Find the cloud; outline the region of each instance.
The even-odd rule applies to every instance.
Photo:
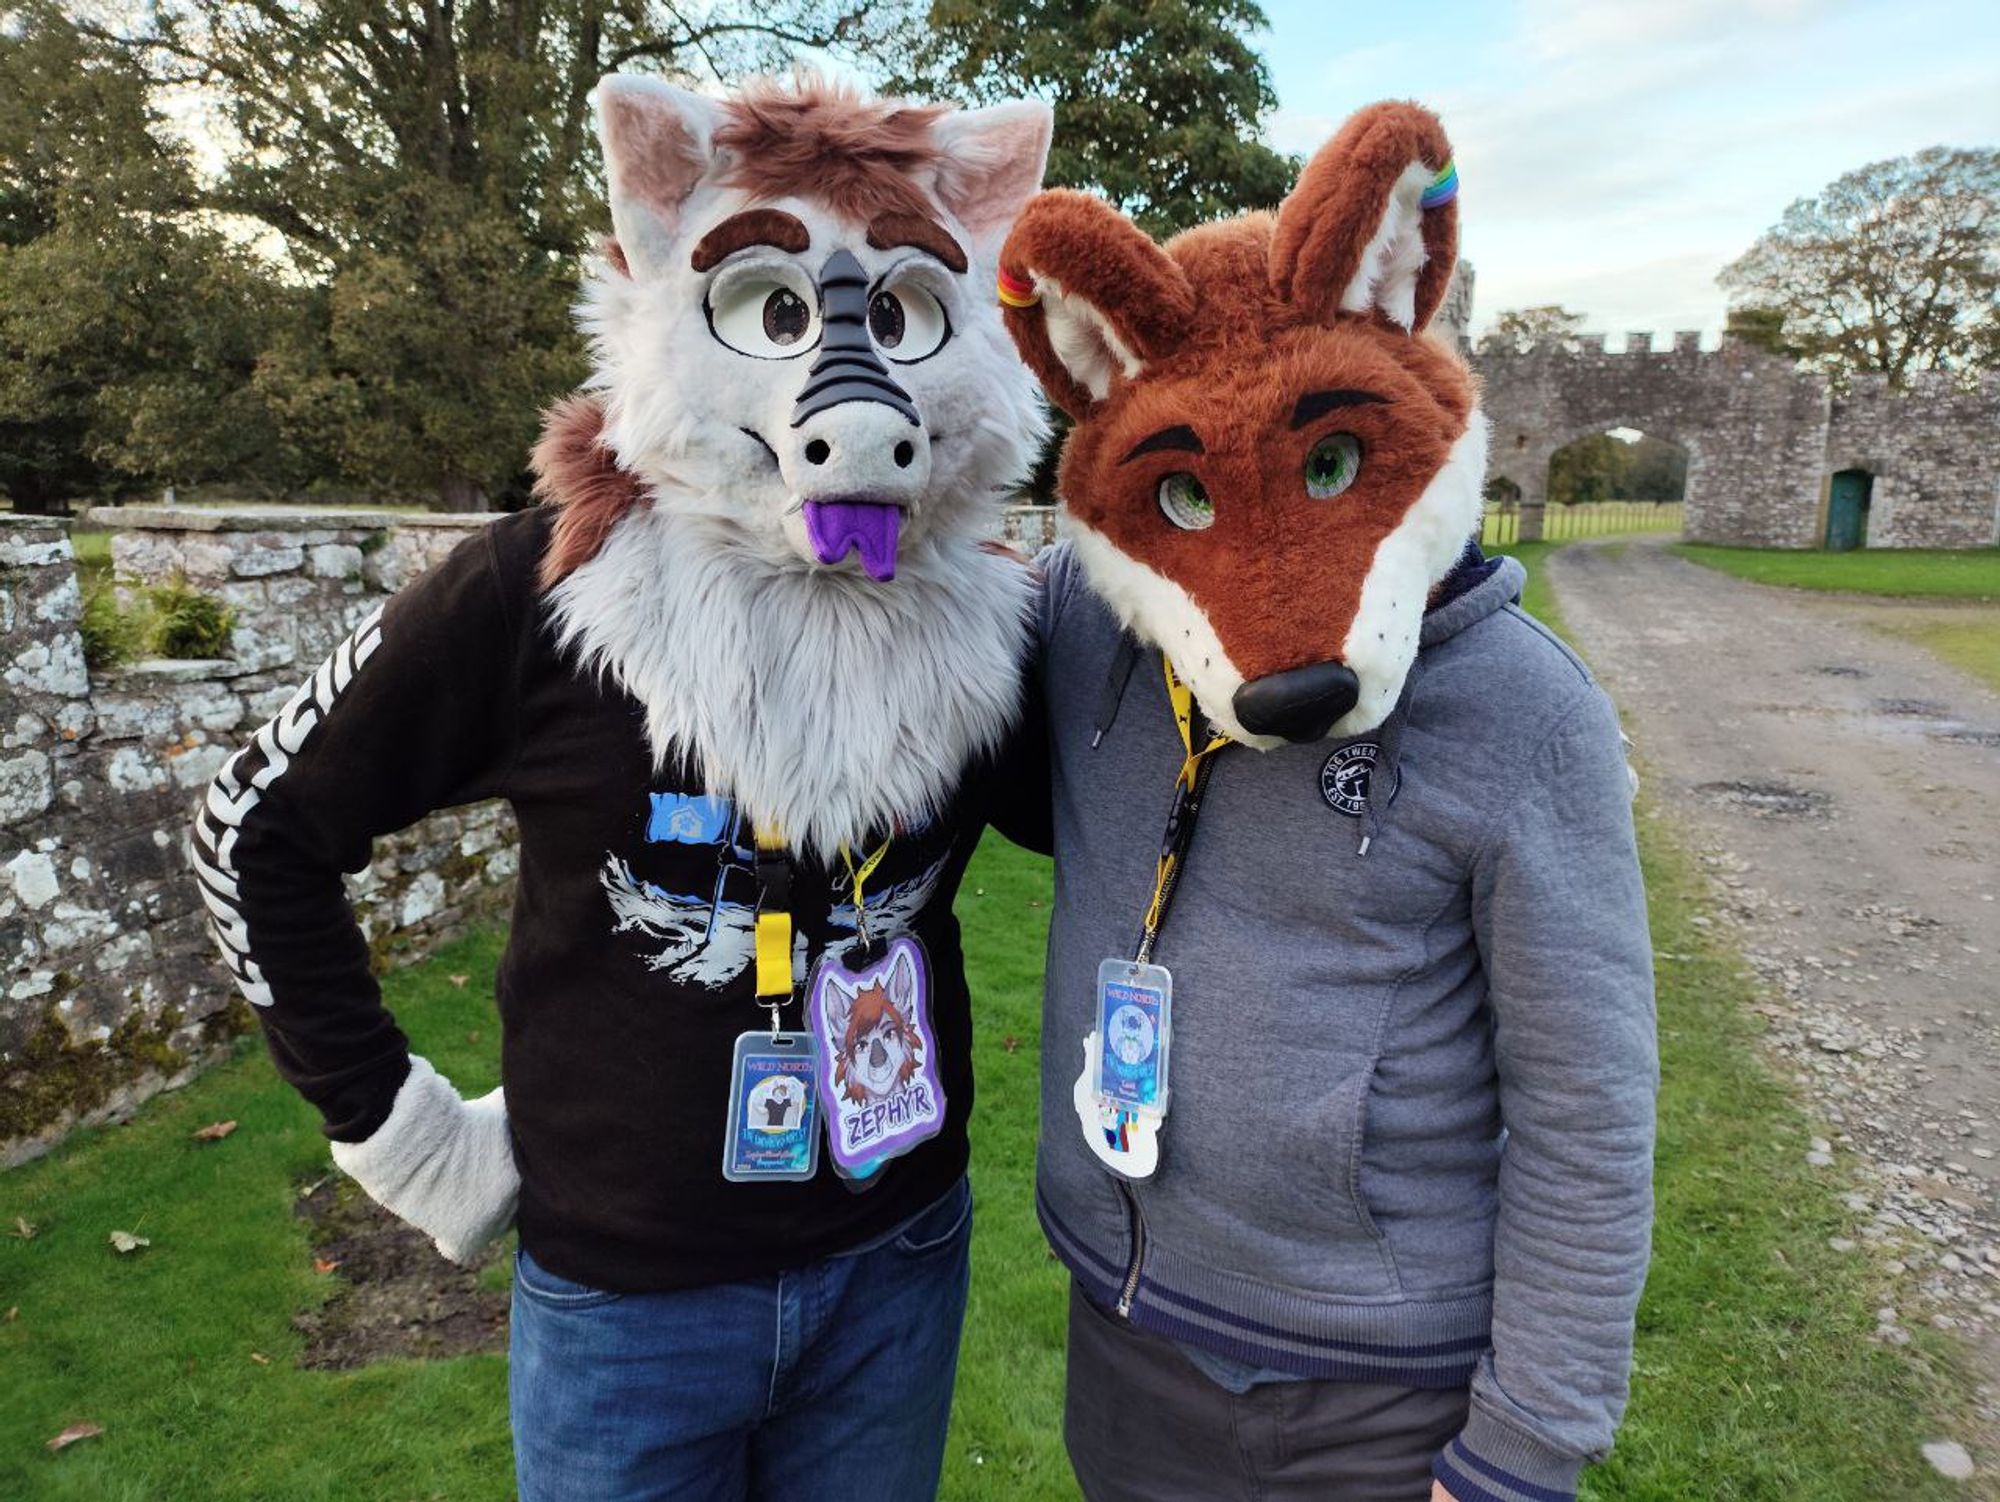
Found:
[[[1935,143],[1980,144],[2000,137],[2000,9],[1966,0],[1682,0],[1669,6],[1606,0],[1520,0],[1444,18],[1456,41],[1448,54],[1427,43],[1440,21],[1426,11],[1387,23],[1344,56],[1305,64],[1298,52],[1341,43],[1280,7],[1270,45],[1284,81],[1270,139],[1284,150],[1310,151],[1361,101],[1384,96],[1419,96],[1439,110],[1458,150],[1465,252],[1480,270],[1475,326],[1508,307],[1560,301],[1601,327],[1720,328],[1725,301],[1712,280],[1798,197],[1814,192],[1845,170]]]

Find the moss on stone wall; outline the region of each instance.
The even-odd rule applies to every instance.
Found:
[[[433,867],[437,874],[451,887],[455,888],[468,881],[482,878],[490,859],[490,851],[468,854],[455,850]]]
[[[67,1118],[84,1116],[104,1105],[116,1091],[150,1076],[166,1078],[183,1071],[190,1063],[255,1027],[249,1008],[240,998],[200,1021],[190,1045],[175,1042],[185,1020],[179,1008],[168,1008],[153,1019],[134,1011],[103,1040],[78,1041],[72,1035],[57,1003],[81,984],[73,974],[58,973],[53,994],[40,1022],[0,1075],[0,1146],[32,1135]]]

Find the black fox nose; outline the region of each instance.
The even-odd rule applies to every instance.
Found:
[[[1232,696],[1235,716],[1244,729],[1256,735],[1276,736],[1295,743],[1317,740],[1356,705],[1359,694],[1358,678],[1348,667],[1336,662],[1325,662],[1287,670],[1243,683]]]
[[[882,1043],[878,1039],[872,1043],[870,1057],[870,1066],[876,1068],[880,1068],[887,1062],[888,1054]]]

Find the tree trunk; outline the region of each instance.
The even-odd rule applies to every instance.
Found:
[[[61,516],[71,514],[68,500],[57,487],[38,483],[35,476],[31,475],[16,480],[10,491],[13,512],[20,515]]]
[[[440,483],[440,505],[442,510],[449,512],[478,512],[485,509],[486,499],[483,491],[472,478],[458,474],[447,474]]]

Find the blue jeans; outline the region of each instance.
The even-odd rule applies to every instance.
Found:
[[[788,1502],[931,1502],[937,1493],[968,1282],[971,1195],[963,1180],[937,1203],[876,1243],[774,1278],[666,1293],[616,1294],[569,1282],[517,1254],[510,1349],[510,1405],[520,1502],[733,1502],[781,1498]]]

